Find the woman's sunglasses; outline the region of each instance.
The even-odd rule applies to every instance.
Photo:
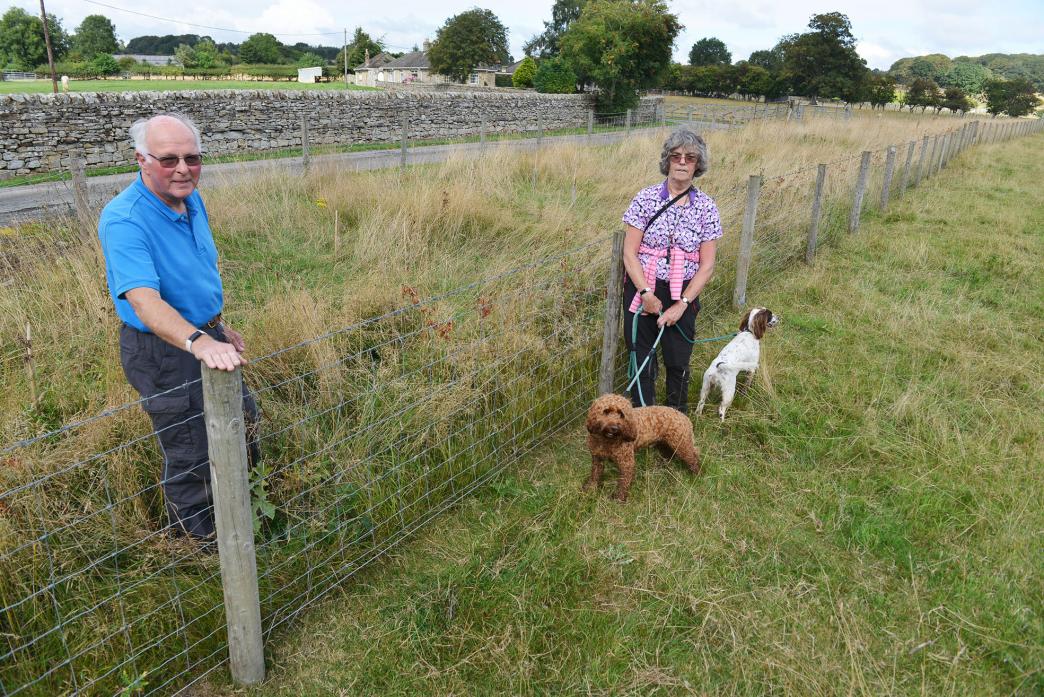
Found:
[[[670,153],[669,158],[672,163],[694,163],[698,162],[698,155],[691,153]]]

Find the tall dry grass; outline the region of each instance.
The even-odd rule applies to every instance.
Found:
[[[267,497],[283,504],[285,544],[298,558],[292,563],[273,548],[273,573],[265,579],[266,619],[278,624],[283,604],[302,602],[296,586],[302,566],[324,561],[328,550],[358,543],[362,529],[377,549],[438,507],[431,491],[464,490],[487,472],[501,447],[516,453],[556,423],[573,416],[591,389],[610,232],[636,189],[658,180],[657,163],[664,132],[650,129],[613,145],[552,144],[531,153],[493,145],[484,156],[459,155],[440,165],[352,174],[320,167],[301,177],[276,169],[251,179],[205,179],[202,185],[221,254],[228,321],[244,332],[252,356],[268,356],[247,371],[247,378],[264,396]],[[162,507],[157,482],[160,460],[141,409],[118,407],[135,399],[119,368],[114,316],[93,231],[68,222],[24,226],[1,238],[0,332],[4,393],[0,400],[0,443],[11,443],[117,407],[116,413],[6,456],[0,474],[0,492],[46,476],[48,483],[6,500],[0,519],[4,571],[0,599],[7,606],[50,582],[54,611],[119,635],[109,599],[116,596],[129,648],[136,645],[125,624],[155,613],[145,630],[185,634],[186,605],[203,618],[188,635],[203,646],[221,624],[214,567],[155,534]],[[749,174],[765,176],[752,284],[802,253],[816,163],[831,162],[823,240],[829,241],[850,194],[859,152],[899,144],[950,124],[878,118],[840,124],[759,122],[737,131],[707,133],[713,166],[699,185],[716,199],[726,228],[716,279],[703,296],[709,333],[733,324],[726,308]],[[49,627],[48,595],[40,595],[3,618],[1,630],[14,638]],[[64,652],[57,633],[20,667],[30,674]],[[367,324],[370,319],[474,283],[475,289]],[[120,647],[106,644],[94,656],[96,666],[118,665]],[[562,258],[513,275],[512,270],[556,253]],[[480,425],[492,415],[509,419],[506,431]],[[311,529],[324,514],[345,524]],[[314,343],[308,340],[355,325],[359,328]],[[51,543],[44,556],[32,541],[43,534]],[[496,307],[486,319],[473,308],[485,301]],[[132,679],[150,666],[120,666]],[[600,239],[606,241],[580,254],[565,253]],[[92,646],[90,632],[76,640],[82,651]],[[31,362],[23,335],[31,327]],[[313,496],[317,483],[334,486]]]

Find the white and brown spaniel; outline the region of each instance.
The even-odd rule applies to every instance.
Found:
[[[701,413],[712,386],[717,384],[722,394],[722,400],[718,412],[722,421],[735,396],[737,376],[741,372],[748,372],[746,387],[750,387],[759,364],[760,354],[760,341],[768,329],[777,325],[780,319],[765,307],[757,307],[748,311],[743,317],[739,327],[740,331],[719,353],[705,372],[698,404],[696,409],[697,413]]]

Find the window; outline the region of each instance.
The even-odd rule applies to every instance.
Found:
[[[469,83],[472,84],[477,84],[478,82],[478,74],[476,73],[472,73],[469,78]]]

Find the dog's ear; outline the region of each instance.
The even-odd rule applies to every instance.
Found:
[[[632,442],[638,439],[638,429],[637,418],[633,408],[628,404],[625,409],[621,410],[621,438],[625,441]]]
[[[598,427],[597,408],[596,410],[597,400],[589,409],[586,420],[585,427],[588,432],[593,433],[600,430]]]
[[[745,331],[748,329],[748,325],[749,319],[751,312],[749,309],[743,316],[740,323],[739,327],[739,331]]]
[[[758,311],[755,317],[749,324],[749,329],[759,341],[763,337],[767,329],[770,313],[766,310]]]

